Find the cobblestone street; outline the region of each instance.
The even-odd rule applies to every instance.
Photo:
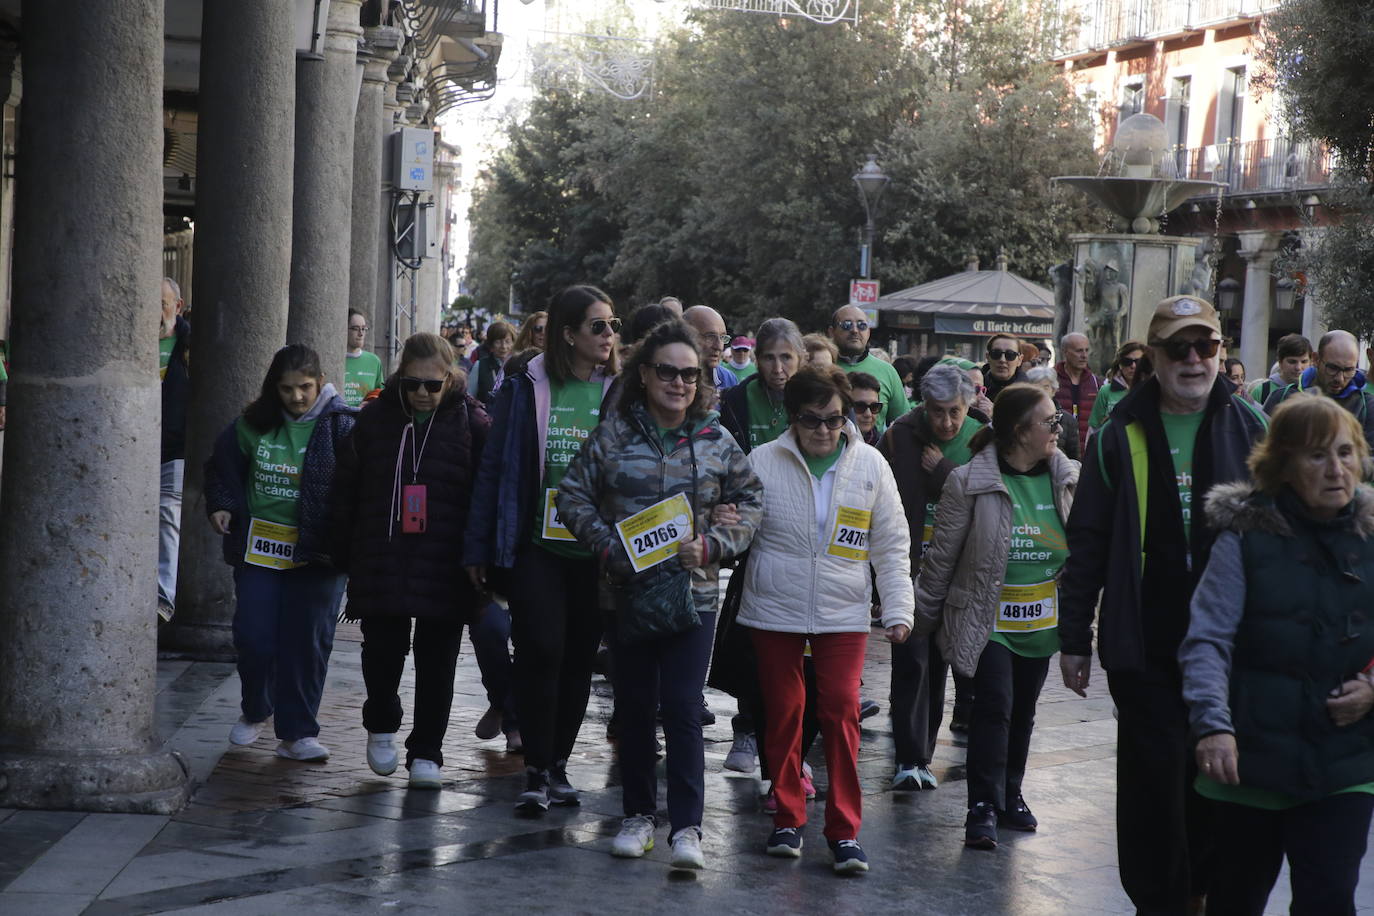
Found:
[[[251,747],[228,749],[226,732],[237,716],[238,680],[230,665],[166,661],[159,665],[158,722],[170,745],[186,754],[197,788],[191,805],[174,817],[0,810],[0,912],[5,914],[280,913],[490,912],[508,908],[549,913],[776,912],[975,914],[1090,914],[1131,912],[1117,881],[1113,823],[1114,721],[1100,671],[1085,702],[1050,681],[1042,697],[1025,792],[1042,826],[1037,834],[1010,835],[994,853],[966,851],[961,844],[964,809],[963,752],[944,730],[934,769],[942,784],[938,791],[895,795],[888,790],[892,752],[887,710],[887,646],[875,630],[870,642],[865,694],[881,700],[885,711],[864,723],[861,771],[866,796],[862,837],[873,871],[854,880],[834,876],[819,832],[823,802],[812,802],[809,841],[799,863],[782,862],[761,852],[771,821],[760,810],[757,777],[723,771],[730,740],[731,698],[707,692],[718,723],[707,728],[706,870],[696,874],[670,871],[664,828],[654,851],[642,861],[615,860],[606,852],[621,818],[614,750],[603,737],[610,710],[609,686],[600,675],[570,774],[584,802],[534,820],[514,817],[512,804],[522,785],[522,758],[505,754],[503,740],[477,741],[472,730],[486,705],[473,655],[464,647],[446,750],[445,785],[442,792],[408,792],[402,770],[380,779],[365,765],[358,628],[346,623],[339,628],[321,719],[321,739],[334,754],[323,766],[278,759],[270,735]],[[1360,911],[1374,911],[1374,877],[1366,864]],[[1287,912],[1286,874],[1270,901],[1269,913]],[[824,771],[819,745],[811,758],[824,796]]]

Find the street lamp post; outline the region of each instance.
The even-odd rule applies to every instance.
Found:
[[[891,178],[882,171],[876,160],[876,154],[869,154],[867,161],[860,170],[852,176],[863,204],[866,218],[863,242],[861,246],[861,277],[868,280],[871,276],[871,257],[875,231],[875,219],[881,198]]]

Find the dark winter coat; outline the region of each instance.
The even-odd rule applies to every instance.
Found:
[[[1054,367],[1058,377],[1059,387],[1055,397],[1056,404],[1064,411],[1077,437],[1077,451],[1070,451],[1061,447],[1070,457],[1077,458],[1088,438],[1089,420],[1099,391],[1103,384],[1102,379],[1085,369],[1080,377],[1078,401],[1074,401],[1072,381],[1065,363],[1061,362]]]
[[[161,383],[161,463],[185,458],[185,440],[190,397],[189,352],[191,327],[185,317],[177,316],[174,333],[176,340],[172,350],[166,372]]]
[[[329,384],[319,397],[328,399],[321,411],[307,447],[301,475],[296,559],[313,566],[332,566],[330,526],[330,499],[338,452],[354,425],[358,412],[356,408],[349,407]],[[233,567],[242,566],[246,552],[249,516],[248,499],[249,460],[238,447],[235,419],[217,437],[211,457],[204,466],[204,492],[207,517],[217,511],[230,511],[229,535],[222,537],[223,559]]]
[[[1197,436],[1193,464],[1191,540],[1185,539],[1178,484],[1160,414],[1160,383],[1156,377],[1131,390],[1090,444],[1082,462],[1081,476],[1066,532],[1070,554],[1060,582],[1060,639],[1064,655],[1091,656],[1093,641],[1092,625],[1101,596],[1098,649],[1103,667],[1111,671],[1141,671],[1163,658],[1148,659],[1145,646],[1142,555],[1156,576],[1149,585],[1155,594],[1172,596],[1168,607],[1150,607],[1148,613],[1177,615],[1184,628],[1169,651],[1171,660],[1186,629],[1187,605],[1208,557],[1215,533],[1206,517],[1204,496],[1217,484],[1248,479],[1247,457],[1267,431],[1267,420],[1254,406],[1231,395],[1229,386],[1219,376],[1214,383]],[[1142,551],[1141,522],[1126,425],[1137,420],[1143,424],[1148,451],[1148,472],[1146,542]]]
[[[375,615],[414,618],[469,617],[476,597],[460,561],[476,470],[491,421],[477,401],[458,388],[450,392],[428,421],[414,429],[414,440],[407,436],[399,485],[420,484],[426,486],[426,530],[422,533],[404,533],[392,500],[397,494],[397,458],[403,434],[412,421],[403,407],[399,387],[390,383],[379,398],[360,414],[353,432],[339,451],[333,501],[334,558],[338,567],[349,573],[347,615],[351,620]],[[411,454],[420,456],[419,473],[412,473]]]

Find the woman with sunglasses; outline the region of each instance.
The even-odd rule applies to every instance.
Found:
[[[708,409],[713,392],[703,378],[698,333],[679,318],[654,326],[627,364],[618,401],[569,468],[559,490],[558,509],[568,528],[600,559],[617,590],[617,624],[612,635],[624,822],[610,849],[614,856],[638,858],[653,848],[656,806],[655,713],[661,709],[667,752],[667,794],[673,867],[704,868],[701,844],[704,801],[704,747],[700,719],[701,696],[711,653],[719,591],[719,565],[746,550],[762,512],[762,488],[742,450],[720,425],[715,411]],[[690,598],[700,624],[663,635],[632,638],[625,615],[634,613],[631,595],[662,584],[675,575],[690,583]],[[676,514],[658,523],[650,519],[638,538],[621,531],[676,498]],[[711,511],[720,504],[732,507],[730,523],[718,522]]]
[[[420,333],[405,341],[398,371],[361,417],[339,454],[333,499],[336,562],[349,573],[347,617],[362,621],[362,673],[368,694],[361,713],[367,733],[366,759],[373,772],[385,776],[397,770],[398,756],[395,740],[404,716],[398,690],[407,655],[414,647],[415,701],[411,731],[405,743],[410,788],[440,789],[443,744],[451,710],[454,677],[464,623],[473,619],[477,595],[454,557],[460,556],[477,463],[491,422],[478,402],[465,394],[461,375],[452,369],[454,349],[438,335]]]
[[[1081,447],[1078,435],[1078,424],[1073,415],[1061,406],[1059,407],[1060,429],[1058,440],[1058,447],[1065,456],[1075,460],[1081,459]],[[1025,374],[1027,383],[1035,385],[1046,391],[1054,399],[1060,389],[1060,381],[1058,373],[1054,367],[1037,367],[1026,370]]]
[[[1104,424],[1117,403],[1133,388],[1147,380],[1153,372],[1145,344],[1139,341],[1126,341],[1118,350],[1115,357],[1106,374],[1107,383],[1099,392],[1089,417],[1089,432],[1096,432]]]
[[[932,544],[923,561],[916,599],[916,635],[936,634],[937,646],[957,673],[975,678],[967,754],[968,802],[964,844],[977,849],[996,848],[998,827],[1031,832],[1039,826],[1021,794],[1036,706],[1052,657],[1058,650],[1057,581],[1068,554],[1065,530],[1080,467],[1057,448],[1062,419],[1058,408],[1045,389],[1021,383],[1003,390],[995,402],[991,425],[977,432],[969,443],[973,458],[949,474],[938,508]]]
[[[764,740],[774,773],[775,827],[765,846],[768,855],[799,858],[807,819],[801,765],[806,687],[802,661],[808,645],[815,670],[815,698],[829,777],[824,833],[838,874],[869,870],[867,858],[858,841],[862,807],[857,765],[859,738],[859,689],[869,628],[873,587],[870,565],[883,598],[883,623],[888,640],[900,644],[910,633],[913,600],[910,570],[910,541],[895,480],[885,459],[863,441],[855,425],[846,418],[852,407],[851,379],[839,366],[804,368],[788,381],[783,394],[791,422],[785,435],[752,451],[751,459],[764,487],[764,513],[750,553],[738,621],[750,633],[756,651],[766,713]]]
[[[338,453],[358,414],[325,380],[317,353],[302,344],[290,344],[276,351],[257,398],[219,436],[205,468],[204,496],[210,523],[223,538],[224,559],[234,570],[236,605],[232,627],[241,687],[241,716],[228,735],[232,745],[253,745],[272,718],[280,757],[303,761],[324,761],[331,752],[318,741],[318,713],[345,580],[330,558],[329,497]]]
[[[532,349],[542,352],[545,348],[548,314],[544,311],[537,311],[527,318],[521,326],[513,348],[514,354],[520,354]]]
[[[510,601],[516,704],[526,763],[526,786],[517,808],[522,814],[538,815],[551,804],[579,804],[579,795],[570,782],[565,768],[585,715],[601,629],[597,562],[560,519],[554,500],[567,468],[601,419],[603,403],[619,366],[616,339],[621,326],[608,296],[597,288],[580,284],[561,291],[549,306],[548,349],[508,375],[493,405],[490,445],[483,452],[464,542],[463,561],[476,588],[503,592]]]

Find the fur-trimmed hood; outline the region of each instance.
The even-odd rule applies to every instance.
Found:
[[[1209,525],[1216,530],[1229,530],[1241,534],[1250,531],[1262,531],[1282,537],[1293,537],[1293,532],[1287,517],[1272,498],[1260,493],[1251,481],[1217,484],[1208,494],[1205,510]],[[1362,484],[1356,487],[1353,503],[1352,529],[1361,538],[1367,540],[1374,536],[1374,489]]]

